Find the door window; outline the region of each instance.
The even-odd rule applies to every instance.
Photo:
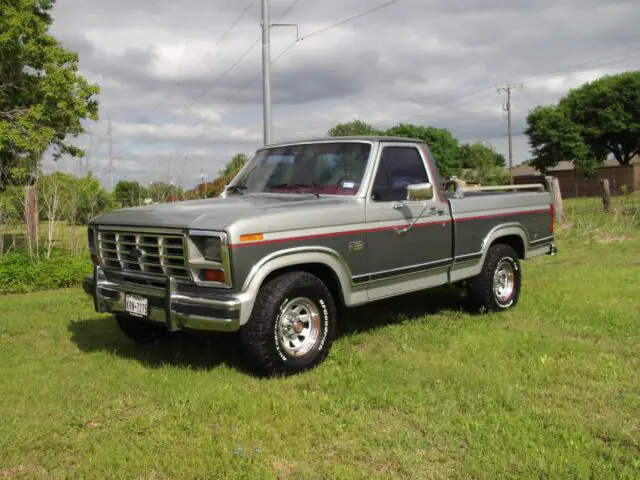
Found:
[[[372,196],[375,201],[399,201],[406,200],[407,194],[406,186],[413,184],[429,183],[429,181],[423,160],[418,150],[414,147],[390,146],[392,147],[384,147],[373,186]]]

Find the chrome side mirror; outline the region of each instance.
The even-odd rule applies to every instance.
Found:
[[[415,184],[407,186],[407,200],[418,201],[426,201],[434,199],[434,189],[432,184],[428,183],[421,184]]]

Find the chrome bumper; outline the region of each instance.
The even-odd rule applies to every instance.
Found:
[[[240,326],[241,307],[242,301],[230,295],[213,297],[198,297],[180,292],[179,287],[175,280],[171,277],[167,278],[165,289],[125,282],[115,283],[107,279],[105,274],[101,267],[94,267],[94,274],[84,279],[83,288],[86,293],[92,296],[94,303],[94,307],[97,312],[103,312],[128,314],[125,308],[125,294],[133,294],[142,296],[148,299],[148,315],[143,320],[166,325],[168,331],[177,331],[185,329],[232,332],[238,330]]]

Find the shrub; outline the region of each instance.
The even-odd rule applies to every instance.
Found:
[[[90,274],[92,270],[91,260],[86,256],[72,256],[65,252],[59,251],[54,251],[49,259],[44,259],[37,261],[32,261],[27,253],[19,252],[13,252],[6,254],[0,263],[0,294],[23,293],[38,290],[63,288],[80,286],[84,276]]]

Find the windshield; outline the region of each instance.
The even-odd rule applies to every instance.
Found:
[[[281,192],[310,193],[334,195],[355,195],[360,187],[371,149],[371,145],[367,143],[349,142],[304,144],[270,148],[258,151],[250,162],[242,175],[235,180],[230,189],[243,193],[274,193]]]

